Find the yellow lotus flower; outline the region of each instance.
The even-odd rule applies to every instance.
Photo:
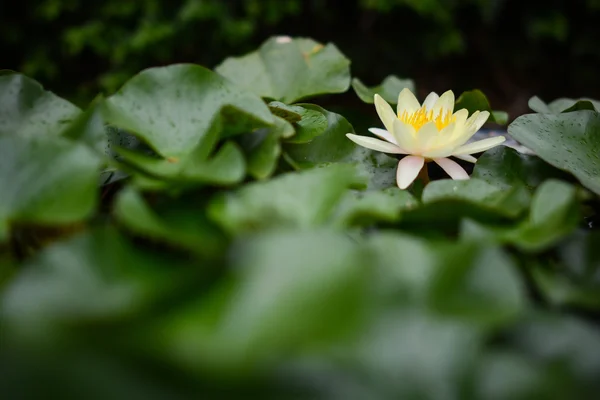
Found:
[[[501,144],[506,139],[502,136],[492,137],[471,143],[465,144],[481,127],[489,117],[489,111],[476,111],[469,117],[466,108],[454,112],[455,97],[453,91],[447,91],[441,97],[432,91],[421,105],[409,89],[404,89],[398,96],[397,114],[381,96],[375,95],[374,101],[377,112],[386,129],[370,128],[369,131],[384,140],[352,134],[345,135],[352,141],[366,148],[387,153],[408,155],[399,161],[396,178],[398,187],[405,190],[416,178],[426,162],[435,161],[452,179],[469,179],[467,172],[457,163],[448,157],[453,157],[473,163],[477,161],[472,154],[484,151]]]

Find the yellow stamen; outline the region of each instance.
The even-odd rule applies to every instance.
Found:
[[[440,112],[435,118],[432,110],[428,111],[425,107],[421,107],[421,108],[413,113],[408,113],[405,111],[397,116],[402,121],[413,126],[417,132],[423,125],[424,125],[430,122],[434,122],[438,130],[441,130],[447,126],[451,123],[455,121],[455,117],[449,112],[444,113]]]

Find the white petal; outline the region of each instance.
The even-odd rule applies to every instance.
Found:
[[[469,179],[469,175],[467,173],[459,164],[452,160],[448,158],[437,158],[433,160],[453,179],[458,180],[462,180]]]
[[[433,141],[440,133],[437,127],[435,122],[429,122],[424,125],[418,130],[416,139],[418,151],[422,152],[427,150],[428,146],[430,146]]]
[[[428,111],[433,109],[433,107],[438,99],[439,99],[439,95],[435,92],[431,92],[426,98],[423,103],[423,105],[427,110]]]
[[[476,163],[477,161],[478,160],[474,157],[470,155],[455,155],[453,156],[461,160],[473,163]]]
[[[433,113],[435,117],[441,113],[445,114],[447,113],[452,114],[454,109],[455,97],[453,92],[450,90],[442,94],[439,98],[435,103],[433,107]]]
[[[491,114],[487,111],[483,111],[481,112],[475,112],[467,121],[467,125],[470,130],[473,131],[473,134],[477,132],[483,125],[487,120]]]
[[[453,151],[453,155],[461,155],[477,153],[482,152],[496,146],[500,144],[506,140],[504,136],[499,136],[495,137],[491,137],[464,145],[460,147]]]
[[[394,144],[374,138],[352,134],[345,134],[348,138],[357,144],[366,148],[386,153],[397,154],[405,154],[407,153]]]
[[[415,156],[406,156],[399,161],[396,178],[398,187],[401,189],[406,189],[416,178],[423,167],[425,161],[423,157]]]
[[[464,126],[467,120],[468,114],[468,110],[466,109],[460,109],[453,114],[453,116],[457,125]]]
[[[388,131],[392,131],[393,123],[397,118],[391,106],[379,95],[375,93],[374,100],[376,110],[379,116],[385,127]]]
[[[420,104],[413,93],[407,88],[404,88],[399,94],[397,108],[397,113],[399,117],[405,111],[410,114],[416,111],[421,108]]]
[[[407,153],[412,153],[417,150],[416,143],[416,132],[413,126],[405,123],[400,120],[396,118],[393,125],[393,129],[392,133],[399,147],[407,151]]]
[[[390,132],[386,130],[378,128],[369,128],[368,130],[375,135],[391,143],[396,144],[397,144],[396,140]]]

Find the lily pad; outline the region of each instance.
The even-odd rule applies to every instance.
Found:
[[[326,343],[342,336],[358,321],[367,298],[364,283],[369,273],[364,252],[343,235],[331,232],[310,230],[305,232],[278,231],[248,238],[231,250],[229,259],[233,261],[231,280],[216,287],[212,294],[170,314],[168,318],[155,332],[156,342],[154,346],[173,360],[194,371],[242,372],[267,366],[298,346],[305,348]]]
[[[202,204],[196,201],[191,201],[168,199],[163,200],[158,206],[152,207],[147,203],[141,193],[132,187],[128,187],[119,193],[115,202],[114,213],[118,221],[130,231],[140,236],[162,242],[174,247],[184,249],[201,256],[217,256],[223,249],[223,234],[211,223],[206,218]]]
[[[469,217],[477,220],[499,222],[515,219],[525,212],[529,204],[531,197],[524,186],[515,186],[509,189],[500,188],[478,179],[460,180],[453,180],[446,179],[431,182],[426,186],[422,194],[422,206],[405,213],[404,220],[410,223],[417,223],[421,225],[434,224],[440,227],[445,223],[456,223],[462,218]]]
[[[208,184],[227,185],[239,182],[245,176],[245,162],[243,154],[236,143],[231,141],[227,142],[212,154],[222,128],[221,118],[217,115],[201,142],[182,157],[171,157],[163,158],[124,148],[118,148],[117,152],[122,156],[124,161],[154,178],[184,185],[199,184],[204,183]]]
[[[349,165],[333,165],[326,167],[283,174],[269,181],[250,183],[235,191],[218,195],[211,202],[208,208],[208,216],[229,233],[238,234],[271,228],[294,227],[302,229],[323,225],[327,222],[338,203],[339,199],[345,194],[347,188],[364,184],[364,180],[358,177],[355,168]]]
[[[548,103],[546,103],[536,96],[533,96],[528,103],[530,109],[538,113],[557,114],[568,112],[584,110],[590,110],[600,112],[600,101],[588,98],[573,99],[569,98],[560,98]]]
[[[331,93],[341,93],[348,90],[350,83],[350,61],[332,44],[323,45],[311,39],[303,38],[274,37],[268,40],[256,51],[240,57],[232,57],[225,60],[215,68],[216,72],[227,78],[240,87],[247,89],[262,97],[281,101],[288,104],[313,96]]]
[[[166,158],[173,157],[181,158],[190,154],[206,137],[215,118],[222,112],[224,121],[235,120],[236,115],[243,116],[243,120],[252,119],[255,127],[268,126],[273,123],[273,116],[262,100],[253,94],[241,90],[219,75],[201,66],[189,64],[177,64],[172,66],[152,68],[143,71],[129,80],[118,92],[106,100],[105,112],[107,121],[115,126],[137,135],[149,144],[155,152]],[[239,133],[247,132],[248,125],[239,126]],[[230,124],[226,124],[230,130]]]
[[[392,187],[379,191],[351,191],[342,199],[333,219],[336,226],[344,227],[359,226],[364,226],[379,222],[393,223],[399,221],[404,210],[409,210],[418,206],[419,202],[407,191],[398,189],[397,187]]]
[[[397,104],[399,94],[403,89],[408,88],[411,92],[415,93],[415,83],[410,79],[401,79],[394,75],[390,75],[384,79],[380,85],[372,87],[368,87],[361,82],[357,77],[352,80],[352,86],[355,92],[362,101],[369,104],[373,104],[375,94],[378,94],[391,104]]]
[[[16,328],[21,333],[27,333],[47,341],[50,332],[47,328],[64,327],[65,323],[86,323],[121,317],[140,310],[163,289],[173,285],[175,274],[171,274],[169,280],[165,280],[165,271],[161,265],[167,260],[161,256],[137,249],[112,228],[101,228],[52,245],[27,262],[3,293],[2,308],[4,327]]]
[[[550,165],[537,156],[523,154],[507,146],[499,146],[485,152],[478,160],[475,166],[471,177],[483,180],[497,187],[508,190],[519,185],[524,185],[532,192],[544,181],[548,179],[559,179],[566,180],[570,178],[568,174]]]
[[[584,186],[600,195],[600,134],[600,114],[592,111],[576,111],[557,115],[549,114],[527,114],[516,119],[508,128],[509,134],[525,146],[533,150],[535,154],[550,164],[560,169],[572,173]]]
[[[35,137],[6,135],[0,137],[0,211],[0,240],[5,239],[7,225],[15,223],[28,223],[45,225],[68,224],[87,218],[94,211],[97,200],[97,183],[100,160],[94,152],[83,144],[75,143],[59,137]]]
[[[284,152],[293,160],[295,164],[304,167],[310,167],[321,163],[341,161],[348,157],[357,146],[344,135],[355,132],[352,125],[341,115],[326,110],[316,105],[303,104],[299,107],[306,109],[305,118],[298,123],[296,135],[284,144]]]
[[[36,81],[20,74],[13,73],[0,76],[0,135],[35,136],[49,136],[58,135],[80,114],[81,110],[71,103],[46,90]]]
[[[576,191],[573,186],[563,182],[550,179],[541,184],[535,192],[531,202],[531,207],[528,217],[523,221],[513,226],[486,226],[470,221],[465,221],[461,228],[462,236],[473,239],[488,240],[511,244],[526,252],[539,252],[547,249],[572,232],[576,227],[580,220]]]

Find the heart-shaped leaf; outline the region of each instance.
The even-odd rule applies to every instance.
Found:
[[[534,151],[536,155],[557,168],[571,173],[585,186],[596,193],[600,194],[600,114],[593,111],[576,111],[562,114],[530,114],[519,117],[508,127],[509,134],[521,143]]]
[[[302,99],[328,93],[341,93],[346,91],[350,84],[350,61],[332,44],[323,45],[308,38],[301,38],[275,37],[268,40],[256,51],[240,57],[234,57],[224,60],[215,70],[241,87],[251,91],[262,97],[278,100],[287,103],[292,103]]]
[[[349,165],[332,165],[327,167],[283,174],[269,181],[252,183],[248,184],[236,191],[219,195],[210,204],[208,210],[209,216],[228,232],[236,234],[268,228],[283,227],[307,228],[325,224],[348,187],[360,185],[365,182],[357,176],[355,168]]]
[[[222,118],[226,121],[252,120],[254,127],[267,126],[273,124],[273,117],[268,108],[261,99],[250,93],[242,91],[221,76],[201,66],[189,64],[177,64],[164,67],[151,68],[143,71],[131,79],[115,94],[106,100],[106,119],[110,123],[137,135],[147,142],[156,152],[166,158],[172,157],[181,158],[189,154],[205,139],[213,121],[222,110],[226,111]],[[247,132],[248,125],[243,124],[229,134]],[[234,124],[226,123],[230,130]]]
[[[39,136],[58,135],[81,113],[80,108],[46,90],[37,82],[20,74],[14,73],[0,76],[0,135]]]

